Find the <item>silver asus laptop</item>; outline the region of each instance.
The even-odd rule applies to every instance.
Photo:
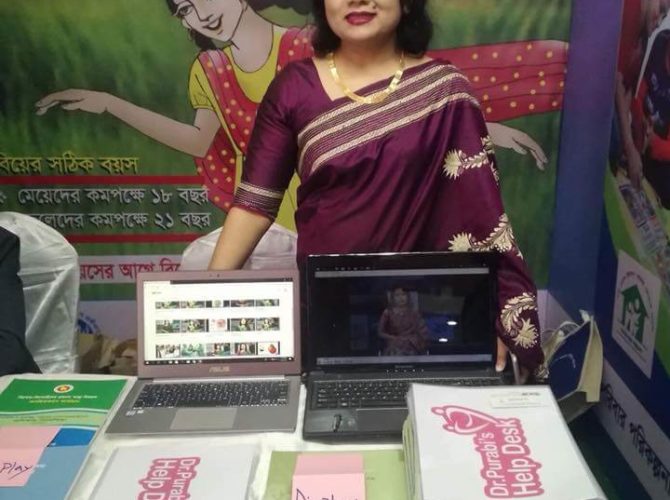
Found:
[[[292,431],[296,428],[300,385],[299,294],[298,272],[293,270],[267,271],[255,271],[139,273],[137,280],[138,327],[138,380],[109,425],[107,432],[113,434],[145,434],[223,432]]]
[[[303,429],[304,439],[329,440],[375,439],[399,440],[407,411],[405,396],[410,384],[414,382],[470,386],[497,385],[514,382],[513,373],[495,373],[497,293],[496,255],[488,253],[439,253],[435,252],[346,255],[314,255],[307,258],[305,282],[306,317],[303,322],[310,347],[307,359],[307,396]]]

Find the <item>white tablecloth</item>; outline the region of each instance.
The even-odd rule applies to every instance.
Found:
[[[90,447],[88,456],[70,494],[71,500],[88,499],[106,463],[114,449],[119,446],[144,445],[155,443],[180,443],[186,440],[190,443],[196,443],[204,448],[229,444],[252,443],[258,445],[259,455],[258,465],[250,494],[250,499],[261,499],[264,493],[272,450],[287,451],[340,451],[349,450],[400,449],[402,445],[385,443],[369,444],[345,444],[331,445],[303,441],[301,436],[306,392],[303,385],[301,389],[297,429],[294,433],[264,433],[229,435],[208,434],[199,436],[141,437],[110,437],[104,433],[107,424],[98,432]],[[20,378],[44,379],[68,379],[91,380],[124,377],[110,376],[64,374],[66,375],[21,375]],[[128,382],[117,402],[118,406],[132,386],[135,378],[128,378]],[[12,376],[0,377],[0,392],[16,377]],[[115,407],[110,414],[114,413]]]

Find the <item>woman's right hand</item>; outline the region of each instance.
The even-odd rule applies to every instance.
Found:
[[[507,363],[507,359],[509,356],[509,352],[507,347],[499,337],[497,339],[497,352],[495,368],[496,372],[501,372],[505,370]],[[529,377],[530,373],[528,369],[523,366],[520,366],[520,380],[516,381],[520,384],[525,384]]]
[[[69,89],[52,93],[47,95],[35,103],[37,110],[37,115],[44,115],[51,107],[59,105],[62,109],[69,111],[79,110],[91,113],[100,114],[107,111],[111,97],[109,93],[80,89]]]

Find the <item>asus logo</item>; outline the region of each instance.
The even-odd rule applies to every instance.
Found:
[[[210,373],[216,373],[229,372],[230,370],[230,366],[226,365],[222,366],[218,366],[210,367],[209,370]]]

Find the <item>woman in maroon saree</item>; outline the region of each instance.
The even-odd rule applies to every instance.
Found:
[[[301,179],[296,216],[299,262],[309,254],[399,251],[473,251],[492,250],[500,252],[499,298],[503,310],[499,318],[499,334],[528,367],[541,363],[534,287],[519,251],[501,201],[493,151],[482,114],[466,79],[453,67],[435,60],[407,69],[398,88],[383,103],[366,105],[343,98],[332,101],[323,91],[312,59],[290,64],[273,82],[259,111],[242,181],[236,193],[235,205],[273,219],[296,164]],[[386,86],[384,81],[366,88],[360,95],[372,94]]]
[[[380,317],[378,325],[378,336],[384,341],[385,345],[382,351],[382,355],[393,356],[415,355],[425,351],[429,335],[429,331],[425,321],[419,311],[413,307],[410,301],[410,292],[401,286],[396,286],[389,291],[388,298],[389,304]]]
[[[466,78],[451,65],[434,60],[423,60],[405,70],[397,87],[381,102],[363,103],[344,97],[330,99],[314,59],[290,63],[272,82],[259,109],[241,182],[235,195],[235,207],[228,216],[210,268],[224,268],[232,265],[221,255],[236,245],[256,245],[246,229],[251,220],[273,220],[293,171],[297,171],[301,180],[295,217],[298,236],[298,262],[309,254],[399,251],[497,251],[500,255],[498,282],[500,312],[497,322],[498,335],[526,368],[534,370],[542,363],[535,291],[502,204],[492,144],[478,103]],[[387,88],[388,80],[381,80],[356,91],[359,97],[372,96]],[[256,218],[232,216],[241,212],[256,214]],[[345,0],[325,0],[327,4]]]

